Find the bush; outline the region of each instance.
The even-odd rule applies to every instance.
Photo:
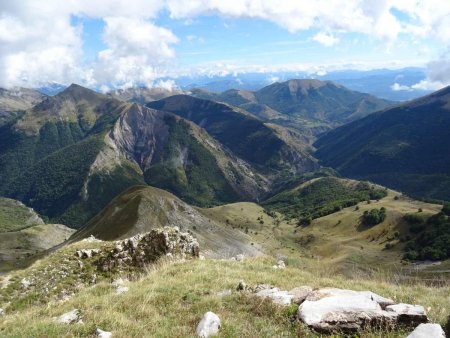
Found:
[[[417,223],[411,226],[411,232],[413,232],[413,226],[420,227],[420,235],[414,240],[408,242],[405,248],[406,252],[403,258],[410,260],[442,260],[450,258],[450,223],[447,217],[443,213],[439,213],[432,216],[425,222],[423,224]]]
[[[365,211],[362,217],[362,223],[365,225],[369,226],[373,226],[381,223],[385,220],[386,216],[386,210],[383,206],[381,209],[372,209],[369,211]]]

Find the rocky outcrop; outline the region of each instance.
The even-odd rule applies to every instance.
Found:
[[[202,319],[198,325],[196,329],[196,333],[198,337],[205,338],[216,336],[219,332],[219,330],[221,326],[221,322],[219,317],[214,313],[209,311],[209,312],[205,313]]]
[[[442,328],[439,324],[434,324],[429,323],[425,324],[421,324],[418,326],[416,328],[411,334],[406,337],[408,338],[445,338],[445,334]]]
[[[188,233],[180,232],[179,227],[166,227],[162,229],[156,229],[142,235],[137,235],[128,239],[116,242],[115,247],[109,252],[99,258],[95,263],[101,271],[110,271],[119,268],[130,266],[141,268],[163,256],[170,255],[174,257],[184,257],[188,256],[195,257],[199,257],[199,245],[196,239]]]

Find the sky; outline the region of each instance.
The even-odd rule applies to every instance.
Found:
[[[76,83],[103,90],[136,86],[171,86],[174,82],[166,79],[182,76],[210,75],[217,76],[250,72],[305,71],[320,74],[334,70],[396,68],[412,66],[425,67],[427,75],[425,79],[403,90],[419,89],[434,90],[450,84],[450,1],[445,0],[257,0],[116,0],[0,0],[0,87],[18,86],[35,87],[54,82],[64,84]]]

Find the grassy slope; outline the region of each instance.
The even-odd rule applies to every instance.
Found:
[[[21,203],[17,201],[11,199],[5,198],[0,198],[0,233],[12,231],[16,231],[38,224],[42,224],[43,222],[35,212]]]
[[[143,233],[159,227],[170,226],[177,226],[184,231],[189,231],[195,235],[203,248],[205,255],[216,257],[229,257],[241,253],[248,255],[255,255],[260,254],[256,245],[250,245],[250,237],[239,231],[231,229],[221,222],[213,222],[208,216],[203,214],[203,209],[192,207],[168,192],[154,187],[137,186],[129,189],[118,196],[106,207],[73,236],[71,240],[78,240],[92,235],[103,240],[113,240],[131,237],[139,233]]]
[[[253,203],[238,203],[226,205],[204,210],[203,212],[214,220],[227,224],[228,226],[241,229],[249,234],[255,243],[259,243],[264,248],[266,253],[276,256],[284,256],[295,265],[298,260],[310,259],[319,260],[321,265],[340,271],[348,276],[368,273],[372,269],[380,269],[388,273],[394,273],[401,267],[400,262],[403,252],[404,243],[398,240],[413,235],[409,233],[409,228],[403,218],[405,214],[414,213],[421,209],[424,214],[433,214],[439,212],[443,206],[412,200],[404,197],[394,198],[400,194],[388,189],[388,196],[378,201],[362,202],[357,205],[360,210],[355,210],[356,206],[348,207],[330,215],[313,220],[311,226],[297,227],[297,219],[288,220],[278,213],[275,218],[268,215],[263,208]],[[384,222],[371,228],[361,226],[361,217],[366,210],[385,207],[387,211],[387,217]],[[412,265],[404,265],[404,274],[413,274]],[[450,263],[446,261],[441,266],[440,270],[445,270]],[[385,246],[389,241],[394,247],[386,251]],[[422,277],[427,278],[427,270],[423,269]],[[395,232],[400,232],[397,238]]]
[[[400,302],[420,304],[429,309],[428,313],[431,320],[444,324],[449,311],[447,302],[450,286],[431,288],[420,284],[395,284],[380,276],[371,279],[357,278],[348,279],[314,262],[298,261],[298,267],[290,266],[283,270],[273,270],[274,260],[269,258],[247,259],[244,263],[219,260],[190,260],[179,263],[169,263],[161,262],[151,267],[139,280],[127,283],[131,291],[117,295],[106,277],[95,287],[83,289],[74,297],[64,302],[52,302],[45,306],[35,306],[33,302],[39,302],[39,295],[35,295],[29,302],[14,303],[16,311],[0,318],[0,331],[3,337],[42,336],[54,337],[61,336],[93,336],[97,327],[111,332],[118,337],[140,337],[144,336],[167,337],[194,337],[196,325],[207,310],[218,314],[222,322],[220,337],[314,337],[319,336],[297,321],[292,321],[296,308],[282,309],[270,303],[241,293],[233,292],[231,296],[219,297],[214,293],[226,289],[234,289],[241,279],[249,285],[267,283],[287,289],[302,285],[317,287],[337,287],[358,290],[370,290]],[[80,309],[83,314],[84,325],[65,325],[56,323],[51,319],[74,308]],[[365,337],[406,337],[406,331],[366,331],[361,334]],[[50,261],[54,270],[63,253],[58,251],[44,261],[38,262],[33,267],[34,271],[42,270]],[[10,287],[24,276],[31,271],[23,271],[10,276]],[[73,256],[74,247],[64,249],[68,258]]]
[[[0,233],[0,272],[7,271],[14,269],[22,268],[29,265],[35,258],[33,258],[34,255],[60,244],[68,239],[74,231],[66,226],[58,224],[42,224],[28,227],[22,230],[4,233]]]

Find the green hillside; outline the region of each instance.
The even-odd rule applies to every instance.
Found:
[[[319,139],[315,144],[317,148],[316,156],[321,160],[324,165],[333,167],[343,175],[356,178],[366,179],[400,190],[413,196],[427,199],[450,200],[450,159],[447,155],[450,144],[450,135],[448,131],[450,126],[450,88],[445,88],[433,94],[372,115],[339,128],[328,133]]]
[[[0,198],[0,233],[13,231],[17,231],[31,226],[39,224],[43,224],[43,220],[31,209],[27,207],[18,201],[6,198]]]
[[[263,206],[272,211],[280,212],[290,218],[297,218],[307,226],[313,219],[328,215],[347,207],[355,205],[362,201],[378,200],[386,196],[387,192],[379,187],[375,187],[363,182],[358,182],[340,179],[333,177],[325,177],[312,180],[302,184],[296,188],[284,191],[270,198],[262,203]]]

